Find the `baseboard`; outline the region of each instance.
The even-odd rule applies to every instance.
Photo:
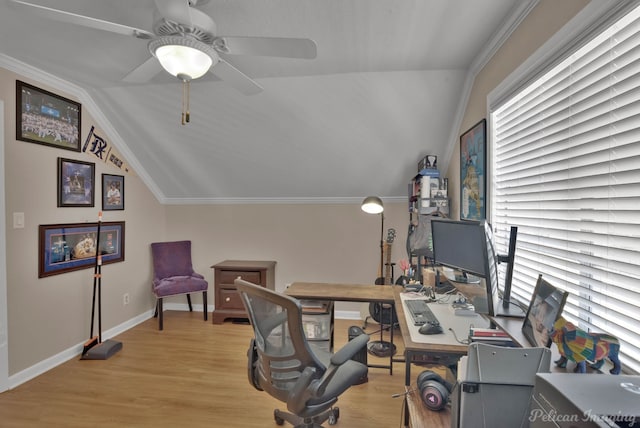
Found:
[[[9,389],[12,389],[44,373],[69,360],[80,356],[83,349],[84,341],[69,348],[9,377]],[[135,317],[102,333],[103,340],[109,339],[118,335],[153,317],[155,310],[151,310]],[[352,311],[335,311],[335,319],[362,320],[360,312]],[[164,310],[188,311],[188,304],[176,303],[166,303],[162,306]],[[193,312],[202,312],[202,305],[193,304]],[[213,305],[208,305],[208,312],[214,311]]]
[[[360,311],[335,311],[335,315],[334,315],[336,319],[353,320],[361,320],[363,319],[361,315]]]
[[[9,377],[9,389],[12,389],[44,373],[69,360],[80,356],[83,349],[84,341],[67,349],[40,362]],[[145,321],[153,316],[153,311],[146,312],[102,333],[103,340],[111,338]]]
[[[335,319],[358,320],[363,320],[361,312],[357,311],[335,311]],[[163,310],[188,311],[188,303],[173,303],[163,302]],[[202,304],[193,304],[193,312],[202,312]],[[214,305],[208,305],[208,312],[212,312],[214,309]]]

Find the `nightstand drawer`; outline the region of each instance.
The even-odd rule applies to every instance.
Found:
[[[220,285],[233,285],[236,278],[240,278],[246,281],[253,283],[257,285],[264,285],[262,282],[262,276],[260,271],[250,271],[220,270]]]
[[[244,310],[243,304],[239,294],[235,288],[231,288],[227,289],[222,287],[219,291],[220,291],[220,301],[216,302],[216,306],[223,309],[233,309]]]
[[[271,290],[275,290],[275,261],[257,261],[227,260],[212,266],[214,270],[214,300],[215,308],[212,314],[213,324],[219,324],[228,319],[247,319],[247,315],[240,297],[235,287],[234,281],[239,278]]]

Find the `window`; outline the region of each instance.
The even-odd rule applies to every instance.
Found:
[[[611,24],[599,34],[532,79],[491,108],[492,179],[491,218],[497,237],[498,252],[504,253],[510,226],[518,226],[518,241],[512,295],[521,302],[528,302],[539,272],[552,284],[570,293],[563,315],[584,330],[606,332],[619,337],[621,345],[621,360],[625,369],[640,372],[640,334],[635,320],[640,313],[640,7]]]

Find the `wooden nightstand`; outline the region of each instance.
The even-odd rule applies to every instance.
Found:
[[[227,260],[210,267],[214,269],[214,302],[215,308],[212,313],[212,320],[214,324],[218,324],[222,323],[227,319],[247,319],[247,315],[239,295],[234,285],[234,279],[239,278],[275,291],[275,261],[259,261]]]

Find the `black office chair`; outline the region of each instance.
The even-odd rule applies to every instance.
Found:
[[[299,428],[321,428],[321,424],[326,420],[331,426],[337,422],[339,415],[339,408],[333,406],[337,401],[338,396],[350,387],[359,383],[368,370],[366,365],[351,358],[365,346],[370,336],[363,334],[356,337],[334,354],[312,347],[305,337],[302,321],[302,309],[298,300],[237,278],[234,282],[243,302],[256,336],[251,340],[248,352],[248,373],[249,381],[257,390],[264,391],[286,404],[290,413],[276,409],[273,414],[277,424],[282,425],[285,421]]]

